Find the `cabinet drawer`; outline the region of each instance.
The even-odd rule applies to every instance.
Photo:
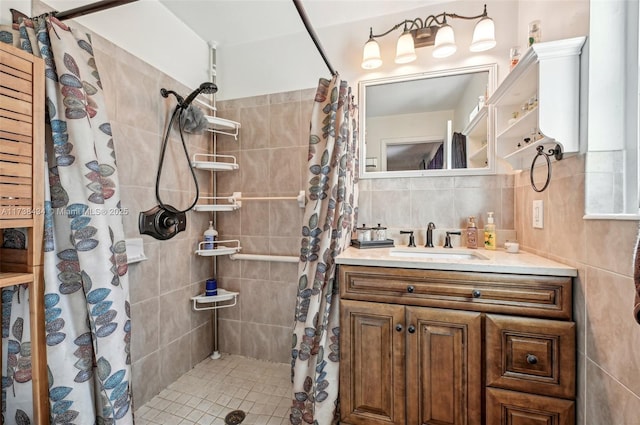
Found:
[[[491,315],[486,315],[486,385],[558,397],[571,398],[575,397],[575,323],[569,322]]]
[[[543,396],[496,389],[487,387],[486,396],[486,423],[493,425],[575,425],[575,405],[573,401]]]
[[[340,265],[340,294],[342,298],[360,300],[446,308],[547,318],[571,319],[572,281],[570,277],[543,276],[491,273],[466,272]]]

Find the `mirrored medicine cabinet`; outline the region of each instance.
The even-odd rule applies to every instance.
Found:
[[[361,81],[359,85],[360,178],[470,175],[491,174],[495,172],[493,125],[493,109],[484,103],[496,86],[497,64],[482,65]]]

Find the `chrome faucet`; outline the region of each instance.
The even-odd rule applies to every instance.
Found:
[[[425,247],[429,247],[433,248],[434,247],[433,242],[433,231],[436,227],[434,223],[433,222],[429,222],[427,227],[426,236],[426,242]]]

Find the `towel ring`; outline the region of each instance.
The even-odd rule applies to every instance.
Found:
[[[537,153],[534,157],[531,165],[530,172],[530,182],[533,189],[537,192],[543,192],[547,188],[550,183],[551,177],[551,162],[550,157],[553,156],[557,160],[561,160],[563,157],[563,155],[560,144],[556,144],[554,148],[549,149],[548,153],[544,152],[544,146],[540,145],[536,147]],[[537,160],[539,156],[544,156],[546,160],[547,166],[547,177],[544,186],[540,189],[535,185],[533,173],[534,173],[534,167]]]

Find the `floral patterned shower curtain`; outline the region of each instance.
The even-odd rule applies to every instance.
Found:
[[[336,75],[332,80],[320,79],[315,98],[311,120],[309,144],[307,201],[303,224],[300,254],[298,291],[292,347],[292,365],[293,401],[290,418],[292,424],[317,424],[322,425],[336,423],[338,414],[339,328],[338,289],[335,273],[335,257],[348,246],[357,218],[358,147],[357,142],[357,113],[352,101],[351,88]]]
[[[102,424],[133,424],[131,406],[130,327],[129,291],[119,186],[114,148],[100,80],[89,37],[75,32],[52,16],[23,21],[19,27],[19,36],[13,38],[13,43],[45,60],[45,77],[47,124],[50,129],[46,146],[45,244],[44,248],[46,336],[51,423]],[[29,335],[16,334],[16,322],[27,330],[29,315],[23,287],[3,292],[3,340],[3,359],[9,358],[9,363],[3,362],[3,409],[6,424],[30,424],[30,401],[24,388],[32,376],[20,357],[29,355],[27,351],[15,348],[24,347]],[[9,33],[0,31],[0,39],[7,43]]]

